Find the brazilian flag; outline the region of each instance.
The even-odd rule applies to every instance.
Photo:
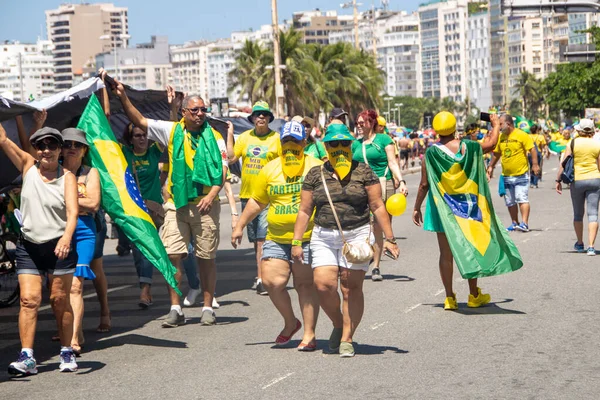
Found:
[[[425,154],[427,175],[431,193],[445,233],[461,276],[466,279],[494,276],[517,270],[523,265],[519,252],[495,213],[486,176],[481,146],[476,142],[465,140],[466,151],[461,158],[449,155],[441,146],[431,146]]]
[[[131,170],[115,137],[108,121],[96,96],[93,93],[76,127],[86,132],[86,137],[90,146],[88,155],[92,166],[98,169],[102,190],[101,205],[111,218],[141,252],[164,276],[168,284],[180,294],[175,277],[176,269],[171,263],[144,202]]]
[[[529,120],[522,116],[517,116],[515,122],[515,126],[519,129],[529,134],[531,133],[531,128],[533,125],[533,121]]]

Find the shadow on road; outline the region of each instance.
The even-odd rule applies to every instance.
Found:
[[[360,343],[360,344],[354,343],[355,351],[356,355],[380,355],[385,353],[389,351],[398,354],[406,354],[410,351],[401,349],[396,347],[390,346],[378,346]]]

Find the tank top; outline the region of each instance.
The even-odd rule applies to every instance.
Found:
[[[65,182],[65,175],[71,172],[64,170],[63,176],[49,182],[44,182],[38,170],[37,164],[26,172],[23,178],[23,182],[21,194],[21,210],[23,217],[23,225],[21,230],[25,239],[31,242],[41,244],[62,236],[66,228],[67,216],[64,194]]]

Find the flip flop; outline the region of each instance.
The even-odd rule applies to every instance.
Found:
[[[111,331],[111,319],[109,315],[108,317],[109,323],[100,323],[96,330],[96,332],[101,333],[107,333]],[[101,322],[103,318],[107,318],[105,317],[101,317]]]
[[[140,299],[138,303],[138,306],[142,309],[146,309],[153,305],[153,303],[151,300],[147,299]]]
[[[291,333],[289,336],[279,335],[277,337],[275,342],[277,346],[283,346],[289,343],[289,342],[293,336],[295,334],[300,330],[302,326],[301,322],[297,319],[296,327],[295,328]]]
[[[305,352],[311,352],[316,350],[316,341],[314,340],[312,340],[309,344],[302,342],[297,348],[298,351]]]

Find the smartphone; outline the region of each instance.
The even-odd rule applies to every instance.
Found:
[[[384,256],[385,255],[390,258],[394,260],[398,259],[392,254],[390,250],[386,249],[384,252]]]
[[[490,113],[482,112],[480,114],[480,120],[483,121],[487,122],[491,122],[490,115]]]

